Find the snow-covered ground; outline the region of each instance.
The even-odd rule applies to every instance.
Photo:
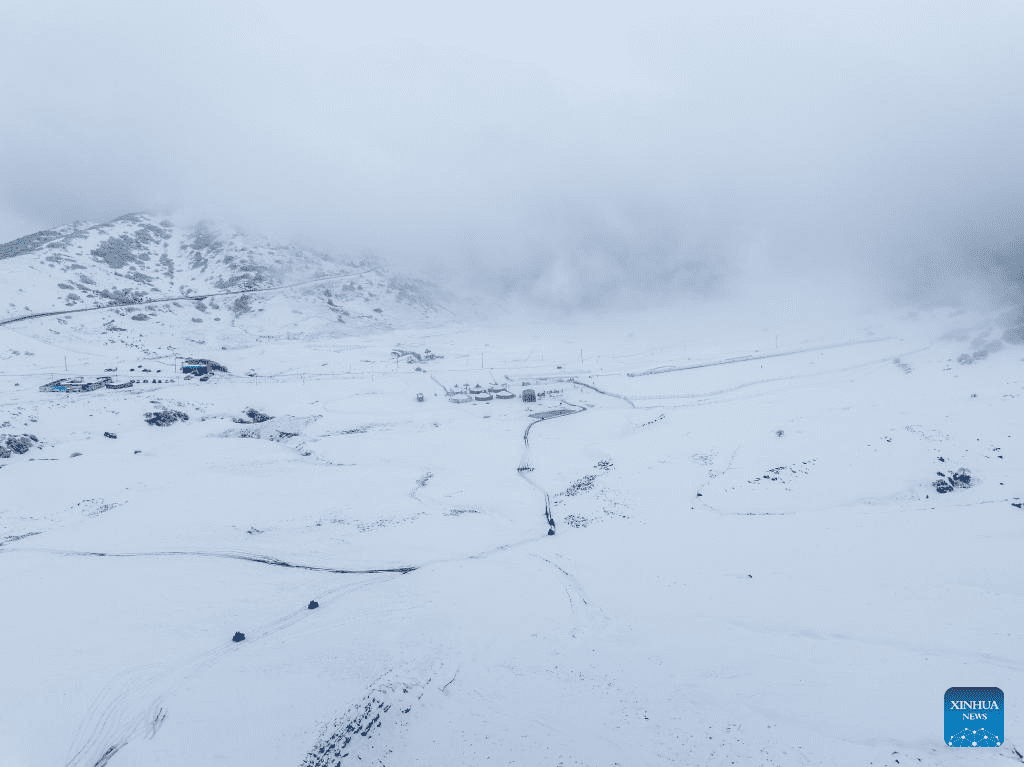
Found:
[[[267,299],[264,313],[196,324],[172,311],[112,334],[102,312],[35,319],[0,327],[0,434],[36,437],[27,451],[0,458],[0,766],[243,765],[779,765],[960,764],[965,756],[942,743],[942,696],[950,686],[999,686],[1006,694],[1006,746],[971,753],[972,763],[1003,763],[1024,749],[1023,445],[1024,346],[1002,343],[998,318],[937,310],[913,315],[882,313],[826,322],[759,320],[704,309],[573,320],[461,321],[437,314],[336,330],[294,297]],[[160,378],[128,389],[64,394],[37,391],[54,376],[101,374],[110,367],[119,379]],[[517,399],[452,404],[445,393],[464,384],[507,387]],[[229,368],[203,383],[173,370],[183,355],[211,358]],[[189,416],[167,427],[149,425],[144,416],[167,409]],[[968,469],[971,485],[940,493],[934,483]],[[525,385],[545,395],[531,405],[518,398]]]

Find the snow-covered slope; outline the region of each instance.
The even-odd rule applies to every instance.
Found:
[[[309,249],[277,244],[209,224],[183,226],[146,214],[129,214],[103,224],[78,223],[28,235],[0,246],[0,307],[7,307],[0,322],[40,313],[61,312],[62,324],[119,333],[141,323],[160,325],[227,321],[251,336],[301,325],[306,332],[350,333],[433,320],[443,310],[444,294],[435,286],[391,273],[383,263],[369,258],[351,262]]]
[[[361,334],[281,330],[265,312],[231,317],[220,300],[222,323],[164,322],[162,343],[215,358],[228,369],[203,382],[182,377],[165,347],[47,318],[0,327],[0,433],[25,449],[0,458],[0,765],[94,767],[205,765],[747,765],[961,765],[965,756],[943,745],[942,697],[950,686],[999,686],[1006,693],[1006,744],[969,755],[974,764],[1005,764],[1024,751],[1024,595],[1021,586],[1024,348],[991,317],[941,312],[779,322],[703,309],[551,323],[408,324]],[[87,269],[46,261],[46,249],[20,254],[25,307],[56,300],[44,278],[69,266],[114,288],[114,274],[65,232],[59,251]],[[53,369],[75,374],[116,368],[150,379],[131,388],[74,394],[38,391]],[[538,400],[449,401],[446,393],[464,385],[537,391]],[[176,266],[174,286],[203,290],[238,273],[211,258],[206,272]],[[188,416],[158,427],[147,414],[164,410]],[[156,275],[154,257],[136,268]]]

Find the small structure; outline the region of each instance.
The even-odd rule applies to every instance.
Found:
[[[424,397],[423,393],[417,393],[416,398],[417,402],[422,402],[424,401]]]
[[[198,375],[207,375],[214,372],[228,372],[227,368],[212,360],[200,358],[188,358],[183,361],[182,368],[182,373]]]
[[[426,348],[422,354],[417,352],[396,347],[391,354],[396,361],[403,359],[409,364],[415,363],[419,363],[436,360],[444,358],[440,355],[437,355]]]
[[[112,381],[112,378],[108,376],[98,378],[94,381],[86,382],[80,384],[80,391],[91,391],[105,388],[106,384]]]
[[[537,401],[536,393],[534,389],[530,388],[527,388],[522,391],[521,398],[524,403],[532,403]]]

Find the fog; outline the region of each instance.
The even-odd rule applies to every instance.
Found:
[[[629,305],[735,292],[769,284],[812,284],[903,300],[1018,299],[1024,277],[1024,47],[1024,4],[1019,2],[695,3],[520,3],[495,11],[469,2],[367,4],[223,2],[71,3],[6,1],[2,13],[5,41],[0,53],[0,240],[76,219],[105,220],[136,209],[217,218],[253,231],[353,255],[371,251],[399,267],[447,281],[563,307]]]

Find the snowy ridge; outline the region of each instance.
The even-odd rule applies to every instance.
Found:
[[[282,245],[204,223],[187,227],[146,214],[128,214],[103,224],[78,223],[35,233],[0,245],[0,269],[4,277],[0,291],[0,307],[7,307],[0,321],[6,323],[42,315],[73,311],[75,319],[96,326],[95,318],[82,313],[104,307],[103,320],[116,323],[178,320],[198,322],[242,320],[240,325],[258,333],[260,312],[274,311],[274,301],[284,293],[291,310],[319,324],[338,323],[347,333],[354,329],[383,328],[412,321],[428,321],[442,311],[443,292],[428,283],[392,274],[383,263],[370,258],[351,261],[291,245]]]

